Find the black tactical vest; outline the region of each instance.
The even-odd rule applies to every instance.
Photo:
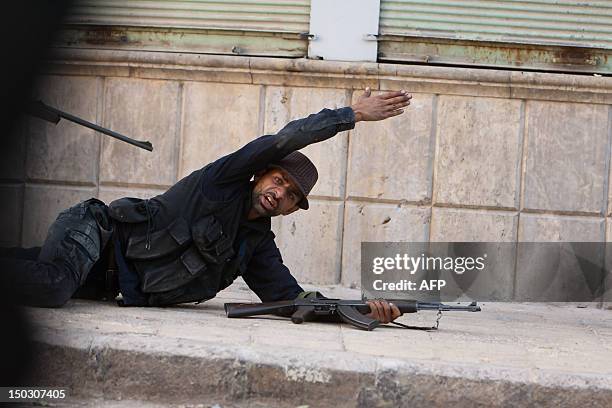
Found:
[[[206,171],[206,167],[184,178],[164,193],[151,199],[121,198],[109,204],[109,215],[118,222],[125,259],[134,267],[140,278],[141,290],[149,296],[149,305],[163,305],[211,299],[223,287],[228,285],[237,275],[238,264],[235,260],[233,245],[241,217],[245,213],[249,200],[250,189],[248,182],[228,201],[212,201],[203,195],[201,179]],[[250,247],[258,244],[253,242]]]

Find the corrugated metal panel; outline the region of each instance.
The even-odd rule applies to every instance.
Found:
[[[56,45],[65,47],[144,50],[159,51],[264,56],[303,57],[307,55],[308,37],[304,34],[309,32],[310,0],[186,0],[182,1],[166,0],[76,0],[56,39]]]
[[[380,35],[393,35],[480,41],[495,41],[499,42],[612,49],[612,1],[560,0],[511,0],[501,1],[479,0],[381,0],[380,27]]]
[[[298,33],[309,31],[310,0],[193,0],[189,1],[139,0],[122,1],[116,0],[77,0],[65,22],[69,24],[87,24],[109,26],[135,26],[177,28],[212,29]]]

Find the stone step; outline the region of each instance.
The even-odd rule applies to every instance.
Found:
[[[411,331],[391,326],[365,332],[346,325],[308,322],[298,326],[278,316],[227,320],[223,311],[223,301],[257,301],[243,285],[234,285],[212,301],[169,308],[119,308],[112,304],[74,300],[62,309],[28,309],[37,323],[35,384],[69,388],[71,399],[107,401],[107,405],[122,400],[178,405],[217,404],[221,407],[257,407],[260,403],[272,407],[394,407],[419,405],[428,406],[571,406],[612,407],[612,313],[606,310],[535,304],[485,304],[481,313],[445,313],[438,331]],[[431,325],[436,313],[423,312],[399,318],[406,324]],[[359,292],[341,287],[322,288],[325,295],[359,299]]]
[[[206,402],[179,404],[154,402],[142,400],[112,400],[97,398],[86,399],[76,398],[71,398],[64,401],[43,401],[24,403],[19,407],[26,408],[38,408],[42,407],[57,408],[290,408],[309,408],[308,405],[297,406],[293,404],[289,405],[273,400],[252,400],[230,403]]]

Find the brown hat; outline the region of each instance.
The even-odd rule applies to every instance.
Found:
[[[303,195],[302,199],[298,204],[299,207],[305,210],[309,209],[309,203],[307,197],[318,178],[318,173],[315,166],[305,155],[298,151],[294,151],[286,156],[278,162],[273,163],[268,167],[279,168],[285,170],[295,183]]]

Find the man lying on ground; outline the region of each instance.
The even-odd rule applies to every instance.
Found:
[[[17,291],[24,304],[46,307],[60,307],[72,297],[98,298],[121,295],[120,304],[126,306],[161,306],[189,302],[200,302],[210,299],[240,276],[263,302],[285,300],[317,295],[303,290],[283,263],[271,229],[271,217],[309,209],[308,195],[318,179],[317,167],[298,149],[329,139],[339,132],[351,129],[360,121],[379,121],[401,114],[412,98],[405,91],[389,92],[373,97],[368,88],[354,105],[334,110],[326,109],[302,119],[292,121],[276,134],[259,137],[238,150],[211,163],[185,177],[164,193],[150,199],[122,198],[107,205],[93,197],[60,213],[50,228],[43,247],[2,249],[2,267],[9,275],[11,288]],[[370,316],[386,324],[401,315],[396,306],[378,300],[369,302],[371,310]]]

